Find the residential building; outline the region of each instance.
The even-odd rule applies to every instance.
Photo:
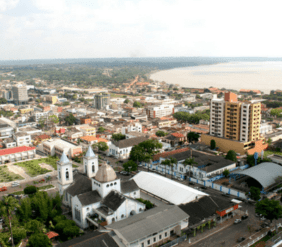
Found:
[[[13,127],[9,125],[4,123],[0,123],[0,138],[3,139],[12,137],[13,133],[14,133],[14,129]]]
[[[110,94],[102,93],[98,93],[100,94],[95,94],[94,97],[94,102],[93,107],[97,109],[105,109],[106,107],[110,105]]]
[[[61,139],[50,139],[50,140],[43,142],[43,149],[42,151],[48,155],[54,156],[55,154],[59,157],[61,157],[63,152],[69,157],[71,158],[76,156],[82,153],[82,147],[78,145],[75,145],[69,142],[65,141]]]
[[[80,138],[80,140],[89,145],[95,144],[96,143],[103,142],[107,143],[108,147],[111,143],[109,140],[102,138],[100,138],[92,136],[84,136]]]
[[[33,159],[35,156],[36,152],[35,147],[30,147],[22,146],[20,147],[9,148],[1,150],[0,151],[0,164],[2,164],[12,162],[29,159]]]
[[[46,119],[49,114],[48,112],[34,111],[32,114],[32,116],[37,123],[40,119],[41,118],[42,118]]]
[[[264,139],[260,134],[261,110],[261,103],[258,101],[238,101],[237,95],[231,92],[229,92],[224,94],[224,99],[217,99],[215,95],[211,101],[210,124],[210,131],[209,135],[201,135],[201,141],[210,146],[210,142],[213,138],[221,151],[226,152],[233,150],[241,154],[245,154],[248,150],[248,152],[256,146],[259,150],[258,146],[265,149],[266,145],[261,146],[260,141]]]
[[[126,133],[133,132],[140,132],[141,134],[142,130],[142,124],[138,122],[135,122],[121,128],[121,132],[124,136]]]
[[[80,130],[83,134],[82,136],[96,136],[96,128],[88,125],[84,125],[86,126],[76,127],[76,128]]]
[[[157,106],[150,106],[146,109],[146,113],[149,118],[159,118],[170,115],[174,113],[174,106],[172,105],[161,105]]]
[[[29,112],[31,112],[35,109],[31,108],[25,108],[23,109],[19,109],[19,110],[21,114],[25,114]]]
[[[260,126],[260,134],[265,135],[273,132],[273,128],[272,125],[266,122],[262,122]]]
[[[163,205],[149,210],[141,214],[135,215],[134,216],[107,226],[106,225],[106,229],[114,231],[114,236],[116,236],[117,242],[123,244],[119,246],[129,247],[133,246],[137,247],[160,246],[165,243],[172,239],[173,236],[177,235],[181,235],[182,230],[188,227],[189,215],[182,210],[178,206],[172,205]]]
[[[31,138],[30,134],[28,134],[25,132],[18,132],[13,134],[13,138],[17,144],[18,147],[23,146],[29,146],[31,143]]]
[[[20,85],[16,85],[12,87],[13,100],[16,105],[25,104],[28,102],[28,97],[27,90],[26,86],[19,84]]]
[[[148,139],[147,137],[137,137],[135,138],[131,138],[118,141],[116,141],[112,140],[112,142],[109,146],[109,155],[112,155],[116,157],[116,158],[120,158],[125,159],[129,157],[130,153],[131,150],[133,146],[137,145],[142,142]]]
[[[58,97],[56,96],[55,96],[50,95],[46,96],[46,101],[52,104],[56,104],[58,101]]]
[[[90,225],[99,226],[98,220],[103,222],[103,226],[112,224],[114,222],[123,220],[136,214],[142,213],[145,209],[145,205],[134,198],[140,198],[140,190],[134,181],[122,181],[118,179],[116,174],[112,167],[106,164],[106,162],[99,165],[98,162],[98,157],[89,146],[88,150],[83,158],[83,173],[76,172],[73,174],[72,164],[63,152],[60,160],[57,164],[58,170],[58,180],[59,192],[63,197],[63,203],[71,208],[73,219],[79,227],[86,228]]]
[[[81,119],[80,117],[80,123],[83,124],[91,124],[91,118],[86,117],[82,117]]]

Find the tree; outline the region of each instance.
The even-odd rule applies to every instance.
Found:
[[[229,150],[225,158],[232,161],[237,162],[237,156],[235,151],[233,150]]]
[[[51,241],[47,236],[48,235],[46,235],[42,233],[37,233],[39,234],[32,234],[30,238],[29,237],[28,245],[26,246],[31,247],[50,247],[52,246]]]
[[[134,161],[130,160],[129,161],[124,163],[123,166],[124,170],[128,172],[135,171],[136,171],[138,166],[137,165]]]
[[[26,238],[26,230],[23,228],[15,228],[14,230],[13,228],[13,233],[14,243],[17,244],[23,239]]]
[[[44,224],[37,220],[31,220],[29,221],[25,224],[25,228],[28,232],[33,233],[39,233],[43,232]]]
[[[42,128],[43,128],[45,124],[46,119],[44,117],[40,117],[38,121],[38,123],[41,129]]]
[[[273,109],[270,111],[270,115],[274,116],[278,118],[282,117],[282,109]]]
[[[190,140],[188,141],[193,143],[194,142],[198,142],[199,136],[200,135],[195,132],[189,132],[187,135],[187,139]]]
[[[109,148],[106,142],[98,142],[97,145],[99,151],[103,151],[104,152],[108,150]]]
[[[250,188],[250,198],[256,201],[258,201],[261,197],[260,195],[261,193],[259,188],[252,186]]]
[[[128,104],[129,102],[129,100],[127,98],[126,101],[125,99],[123,103]]]
[[[198,164],[193,157],[191,157],[186,159],[185,159],[183,163],[185,165],[189,165],[190,167],[190,172],[189,176],[191,176],[192,169],[194,164]]]
[[[139,144],[134,146],[131,150],[129,159],[134,161],[137,162],[149,162],[155,154],[159,152],[159,148],[160,150],[162,148],[162,144],[158,142],[158,140],[149,139],[140,143]]]
[[[167,167],[172,170],[171,174],[171,178],[172,178],[173,170],[174,169],[172,169],[174,164],[178,164],[176,163],[178,162],[176,158],[172,157],[171,157],[167,159],[166,159],[160,163],[164,165]]]
[[[168,133],[160,130],[156,132],[156,135],[159,137],[163,137],[167,135]]]
[[[136,101],[133,103],[133,107],[140,108],[142,107],[142,104],[140,102]]]
[[[122,140],[125,139],[126,136],[120,133],[116,133],[118,134],[112,134],[112,139],[116,141]]]
[[[54,124],[58,124],[59,123],[59,119],[56,115],[52,115],[47,118]]]
[[[230,171],[226,169],[223,171],[223,175],[226,177],[228,177],[228,176],[230,173]]]
[[[272,139],[270,138],[268,138],[267,142],[270,146],[272,142]]]
[[[216,143],[215,140],[212,139],[210,142],[210,147],[213,151],[216,147]]]
[[[65,122],[69,124],[67,125],[72,125],[76,122],[76,118],[74,117],[72,113],[69,114],[69,115],[65,117]]]
[[[63,234],[65,238],[69,240],[75,237],[79,234],[79,227],[75,226],[67,226],[67,227],[63,229]]]
[[[12,212],[16,209],[14,208],[19,208],[18,200],[13,197],[9,196],[10,197],[3,197],[3,199],[1,203],[1,208],[0,208],[2,216],[3,215],[7,215],[9,222],[9,226],[11,235],[11,239],[12,245],[14,247],[13,233],[12,228]]]
[[[101,127],[99,127],[97,132],[100,133],[104,132],[105,131],[105,127],[104,129],[101,125]]]
[[[4,98],[0,98],[0,104],[7,104],[7,100]]]
[[[24,193],[28,195],[35,194],[37,191],[37,187],[30,185],[32,186],[28,186],[24,189]]]
[[[279,203],[279,201],[274,200],[270,200],[267,198],[265,199],[260,201],[256,203],[255,212],[259,214],[262,214],[264,217],[272,222],[275,218],[276,220],[282,217],[282,208]]]

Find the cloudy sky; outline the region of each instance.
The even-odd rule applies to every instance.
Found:
[[[0,60],[58,58],[87,58],[110,57],[199,56],[255,56],[282,57],[282,52],[281,46],[282,42],[281,26],[282,20],[280,1],[244,0],[154,0],[0,0]]]

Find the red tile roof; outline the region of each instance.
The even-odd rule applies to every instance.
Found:
[[[36,139],[47,139],[51,138],[51,136],[46,134],[41,134],[43,135],[39,135],[34,138]]]
[[[160,159],[160,157],[164,158],[169,156],[171,155],[175,155],[173,154],[184,152],[190,149],[188,148],[183,148],[181,149],[180,149],[172,151],[161,153],[157,154],[153,156],[153,161],[155,161]]]
[[[28,151],[33,150],[35,150],[35,147],[34,147],[20,146],[22,147],[18,147],[6,149],[0,150],[0,156],[12,154],[17,153]]]
[[[55,232],[51,231],[47,233],[46,234],[49,239],[51,239],[55,237],[59,236],[59,234]]]
[[[172,133],[171,135],[177,138],[182,138],[185,136],[183,134],[179,133]]]

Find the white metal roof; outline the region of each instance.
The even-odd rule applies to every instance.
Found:
[[[209,194],[207,194],[177,182],[154,173],[146,172],[141,171],[136,175],[132,178],[136,183],[140,189],[144,190],[169,202],[178,205],[188,203],[196,199],[196,197],[200,198]]]
[[[282,176],[282,166],[279,165],[271,162],[265,162],[250,168],[249,169],[237,172],[234,173],[239,174],[241,174],[249,176],[255,179],[256,180],[265,188],[275,183],[275,178],[279,177],[277,176]]]

